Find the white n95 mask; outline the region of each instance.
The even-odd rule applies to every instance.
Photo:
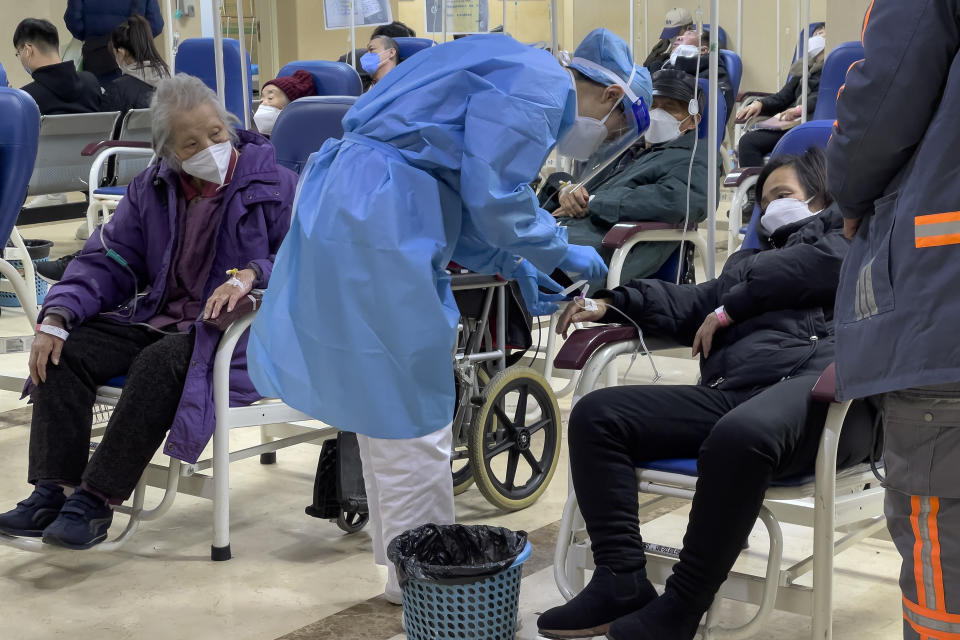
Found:
[[[678,58],[684,57],[685,58],[695,58],[699,54],[700,50],[696,45],[680,45],[670,54],[670,64],[675,66]]]
[[[798,222],[814,216],[821,212],[811,212],[808,205],[813,199],[812,197],[804,202],[793,198],[783,198],[775,200],[769,203],[760,220],[761,225],[768,235],[772,235],[778,229],[786,225]]]
[[[211,146],[199,152],[182,162],[182,170],[190,175],[214,184],[223,185],[228,170],[233,149],[231,141],[225,141]]]
[[[259,132],[268,136],[272,131],[281,109],[267,105],[260,105],[254,115],[254,121]]]
[[[657,108],[650,111],[650,124],[645,134],[646,141],[651,144],[662,144],[676,139],[681,135],[680,126],[683,122],[677,121],[675,117],[665,110],[661,108]]]

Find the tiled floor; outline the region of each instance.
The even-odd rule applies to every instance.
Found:
[[[254,458],[231,466],[231,516],[233,560],[222,563],[210,562],[211,507],[205,499],[181,496],[166,517],[145,524],[125,548],[117,552],[56,552],[40,555],[0,546],[0,637],[4,640],[103,640],[173,638],[327,640],[400,638],[399,609],[379,599],[386,571],[373,565],[367,532],[346,536],[333,524],[307,517],[302,510],[310,501],[319,447],[304,445],[281,451],[277,465],[263,467]],[[871,540],[838,557],[834,637],[843,640],[892,640],[900,637],[899,595],[895,580],[899,561],[889,541]],[[457,499],[458,519],[468,523],[490,523],[530,531],[538,549],[524,577],[521,599],[522,628],[517,638],[536,638],[536,614],[562,601],[553,582],[552,547],[567,488],[567,470],[562,463],[550,487],[537,504],[521,512],[504,514],[491,507],[475,487]],[[0,392],[0,508],[7,508],[26,495],[25,475],[30,411],[15,393]],[[686,508],[678,501],[643,528],[650,539],[679,547],[686,521]],[[778,613],[757,639],[800,640],[810,637],[806,618]],[[696,363],[680,352],[657,359],[666,382],[689,383],[695,379]],[[71,251],[80,244],[72,239],[77,222],[23,230],[26,236],[57,240],[55,256]],[[22,313],[5,309],[0,317],[0,336],[22,336],[32,333]],[[26,375],[26,354],[0,355],[0,374]],[[797,558],[810,545],[802,530],[787,529],[786,556]],[[649,383],[650,367],[643,359],[631,371],[631,382]],[[722,619],[731,623],[744,617],[747,607],[725,604]],[[235,433],[236,445],[256,441],[258,434]],[[764,549],[764,535],[756,530],[750,549]],[[752,570],[757,563],[752,550],[743,562]],[[147,503],[156,502],[160,493],[151,489]],[[566,414],[568,398],[560,401]]]

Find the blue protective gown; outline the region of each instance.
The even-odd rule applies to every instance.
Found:
[[[249,374],[259,390],[335,427],[379,438],[415,438],[440,429],[452,422],[455,395],[452,357],[459,315],[444,267],[452,260],[478,273],[510,273],[519,254],[547,273],[556,268],[567,252],[566,231],[540,208],[528,183],[536,176],[559,135],[572,124],[577,108],[570,75],[546,52],[529,47],[503,35],[473,36],[422,51],[398,66],[357,102],[344,118],[344,140],[329,140],[310,159],[301,176],[291,228],[276,258],[271,284],[253,328],[248,348]]]

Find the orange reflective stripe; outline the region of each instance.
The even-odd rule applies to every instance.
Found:
[[[913,602],[904,596],[902,596],[902,601],[905,608],[921,616],[934,620],[951,624],[960,624],[960,615],[948,613],[944,611],[937,611],[924,607]]]
[[[865,37],[865,33],[870,20],[872,11],[874,6],[874,1],[872,0],[870,5],[865,16],[861,38],[861,42],[862,44]]]
[[[905,616],[903,617],[917,633],[920,634],[920,640],[960,640],[960,634],[934,630],[921,626]]]
[[[951,245],[960,244],[960,233],[949,234],[916,239],[916,248],[926,248]]]
[[[939,509],[939,497],[931,497],[931,510],[928,521],[928,526],[932,545],[931,556],[931,562],[933,574],[935,596],[937,611],[946,612],[944,583],[941,561],[941,548],[938,534],[937,517]]]
[[[955,222],[960,221],[960,211],[949,212],[919,216],[915,216],[915,225],[919,226],[933,224],[938,224],[948,222]]]
[[[914,574],[917,591],[917,598],[918,602],[922,603],[926,601],[926,593],[924,585],[923,574],[922,551],[923,542],[919,526],[919,516],[921,509],[921,501],[919,496],[911,496],[911,505],[912,509],[910,520],[914,536],[913,558]]]

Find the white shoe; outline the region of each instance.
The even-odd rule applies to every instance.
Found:
[[[45,194],[36,196],[23,206],[26,208],[35,208],[67,204],[67,193],[56,193],[54,194]]]
[[[88,224],[85,220],[78,228],[74,237],[78,240],[87,240],[89,237],[89,231]]]

